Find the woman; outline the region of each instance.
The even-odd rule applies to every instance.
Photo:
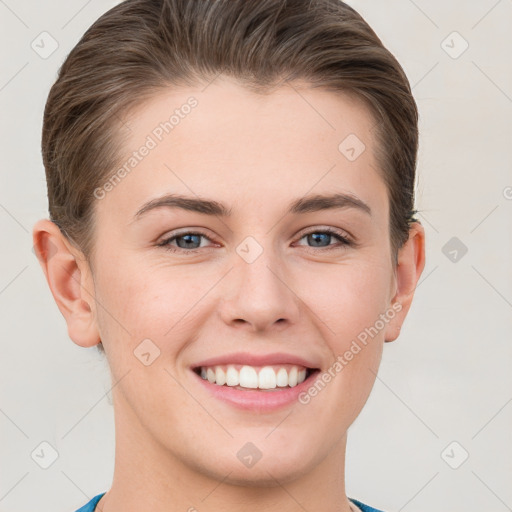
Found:
[[[95,497],[79,511],[161,511],[302,510],[371,511],[376,509],[346,496],[344,466],[347,431],[369,397],[385,343],[397,339],[424,265],[424,229],[414,217],[414,188],[418,135],[416,105],[403,69],[355,10],[336,0],[260,0],[125,0],[97,20],[67,57],[50,92],[45,109],[42,146],[47,179],[50,219],[41,219],[33,228],[34,245],[55,300],[66,321],[70,338],[79,346],[104,349],[111,371],[116,432],[115,470],[111,490]]]

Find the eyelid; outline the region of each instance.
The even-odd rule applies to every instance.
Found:
[[[208,234],[203,228],[186,227],[184,228],[177,228],[176,230],[172,230],[157,238],[157,243],[164,242],[172,238],[183,236],[189,234],[196,235],[200,235],[205,237],[212,241],[213,241],[212,236]]]
[[[298,239],[302,238],[307,235],[312,233],[321,232],[326,232],[340,236],[346,239],[351,242],[355,243],[355,239],[349,232],[340,228],[336,228],[332,226],[323,226],[314,226],[306,228],[299,233]]]

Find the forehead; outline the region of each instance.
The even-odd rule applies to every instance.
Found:
[[[118,215],[133,215],[142,203],[165,193],[177,193],[214,198],[229,206],[234,205],[233,212],[247,204],[257,208],[276,208],[308,193],[347,192],[357,196],[383,213],[387,207],[385,186],[378,173],[374,153],[374,119],[362,102],[355,97],[298,84],[284,85],[267,94],[257,94],[228,79],[218,79],[201,87],[171,88],[160,92],[127,114],[123,121],[128,132],[124,145],[125,152],[119,166],[125,170],[105,199],[98,204],[99,209],[114,208]]]

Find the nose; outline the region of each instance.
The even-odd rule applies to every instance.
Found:
[[[294,291],[290,276],[283,269],[275,255],[265,250],[255,261],[248,263],[237,255],[234,268],[230,271],[225,281],[220,308],[220,314],[223,321],[232,327],[247,329],[254,332],[262,332],[274,328],[283,329],[297,322],[300,314],[300,300]]]

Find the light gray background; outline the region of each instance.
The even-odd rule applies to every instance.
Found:
[[[512,374],[511,370],[512,284],[512,0],[451,1],[437,0],[354,0],[349,3],[360,12],[402,64],[410,80],[421,113],[417,203],[427,239],[427,264],[399,340],[386,345],[382,365],[370,401],[350,431],[347,461],[347,488],[349,495],[388,511],[512,511]],[[0,216],[1,248],[0,287],[1,342],[0,447],[0,511],[73,511],[93,496],[109,488],[113,471],[114,431],[108,367],[96,350],[77,347],[68,337],[65,322],[57,309],[32,249],[31,229],[36,220],[47,215],[46,191],[40,149],[41,122],[46,97],[61,62],[91,23],[117,2],[92,0],[50,1],[0,0],[1,53],[0,78],[1,133]],[[58,50],[44,59],[30,47],[45,30],[58,42]],[[59,456],[49,468],[42,469],[30,454],[46,452],[42,441],[52,444]],[[467,253],[450,261],[451,237],[467,247]],[[460,56],[465,40],[470,46]]]

